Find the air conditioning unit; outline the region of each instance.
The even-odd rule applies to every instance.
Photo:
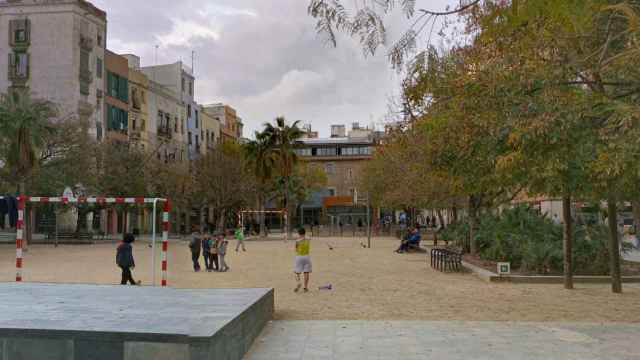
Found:
[[[510,263],[508,262],[501,262],[497,263],[497,271],[498,275],[509,275],[510,273]]]

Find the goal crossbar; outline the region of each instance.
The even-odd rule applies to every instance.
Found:
[[[162,288],[167,286],[167,272],[168,268],[167,259],[169,223],[170,200],[163,198],[127,197],[41,197],[19,196],[16,199],[18,203],[18,220],[16,224],[16,282],[22,282],[24,230],[24,213],[28,203],[34,204],[43,203],[80,204],[153,204],[152,248],[152,275],[154,285],[155,283],[155,265],[156,211],[157,203],[160,202],[164,203],[162,220],[162,238],[161,271],[162,271],[161,284]],[[7,198],[0,196],[0,200]]]

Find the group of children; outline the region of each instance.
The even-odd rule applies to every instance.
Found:
[[[205,266],[207,272],[217,271],[218,272],[226,272],[230,269],[225,260],[229,239],[233,238],[234,234],[232,231],[220,232],[213,234],[208,230],[202,233],[196,228],[194,228],[189,246],[192,257],[194,271],[198,273],[201,269],[199,261],[200,255],[203,255]],[[235,233],[235,237],[238,242],[236,249],[237,252],[242,245],[242,250],[246,251],[244,243],[244,234],[240,228]]]

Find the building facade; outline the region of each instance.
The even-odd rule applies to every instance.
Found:
[[[296,151],[300,159],[310,166],[323,170],[327,178],[327,187],[311,195],[310,200],[303,204],[299,212],[303,214],[305,224],[310,225],[316,222],[322,223],[328,220],[338,223],[351,224],[363,220],[366,216],[366,207],[361,200],[367,196],[358,190],[358,186],[363,167],[371,160],[377,142],[373,131],[356,127],[347,135],[345,129],[335,125],[332,129],[332,137],[328,138],[306,137],[300,140]]]
[[[107,83],[107,87],[105,97],[105,120],[107,139],[116,140],[125,142],[129,140],[129,67],[127,58],[119,55],[107,50],[105,60]]]
[[[213,115],[204,107],[201,108],[202,125],[203,129],[202,133],[203,143],[203,153],[208,152],[212,150],[220,143],[221,125],[220,121]]]
[[[141,69],[151,81],[161,85],[178,98],[185,112],[178,117],[180,123],[178,128],[184,128],[188,152],[185,154],[188,160],[196,160],[200,152],[201,134],[200,111],[199,107],[195,101],[195,79],[190,68],[186,66],[181,62],[177,62],[172,64],[143,67]],[[159,122],[159,128],[163,127],[167,128],[166,124]],[[173,124],[174,130],[177,124]]]
[[[87,2],[82,0],[39,1],[35,0],[0,1],[0,70],[0,92],[6,92],[10,89],[28,88],[33,98],[46,99],[56,104],[62,118],[75,118],[89,122],[89,135],[100,140],[103,133],[105,75],[104,68],[107,26],[106,13]]]
[[[229,141],[238,142],[243,136],[243,126],[242,119],[237,115],[237,111],[232,107],[225,104],[220,103],[216,104],[212,104],[203,106],[205,111],[220,123],[220,142],[224,143]]]

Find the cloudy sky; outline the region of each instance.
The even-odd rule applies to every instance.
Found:
[[[326,46],[315,30],[315,21],[307,15],[308,0],[91,0],[96,5],[108,12],[108,47],[116,53],[133,53],[141,57],[142,65],[154,65],[155,45],[159,46],[157,63],[170,63],[182,60],[191,65],[191,52],[195,50],[196,100],[201,103],[225,102],[236,108],[245,123],[245,136],[249,136],[265,122],[283,114],[288,120],[300,120],[311,125],[323,135],[328,135],[330,124],[381,124],[387,112],[388,99],[396,94],[401,77],[390,68],[383,48],[377,56],[365,58],[358,44],[349,39],[343,39],[336,48]],[[441,9],[456,0],[423,0],[430,8]],[[390,31],[390,40],[407,25],[397,19]]]

